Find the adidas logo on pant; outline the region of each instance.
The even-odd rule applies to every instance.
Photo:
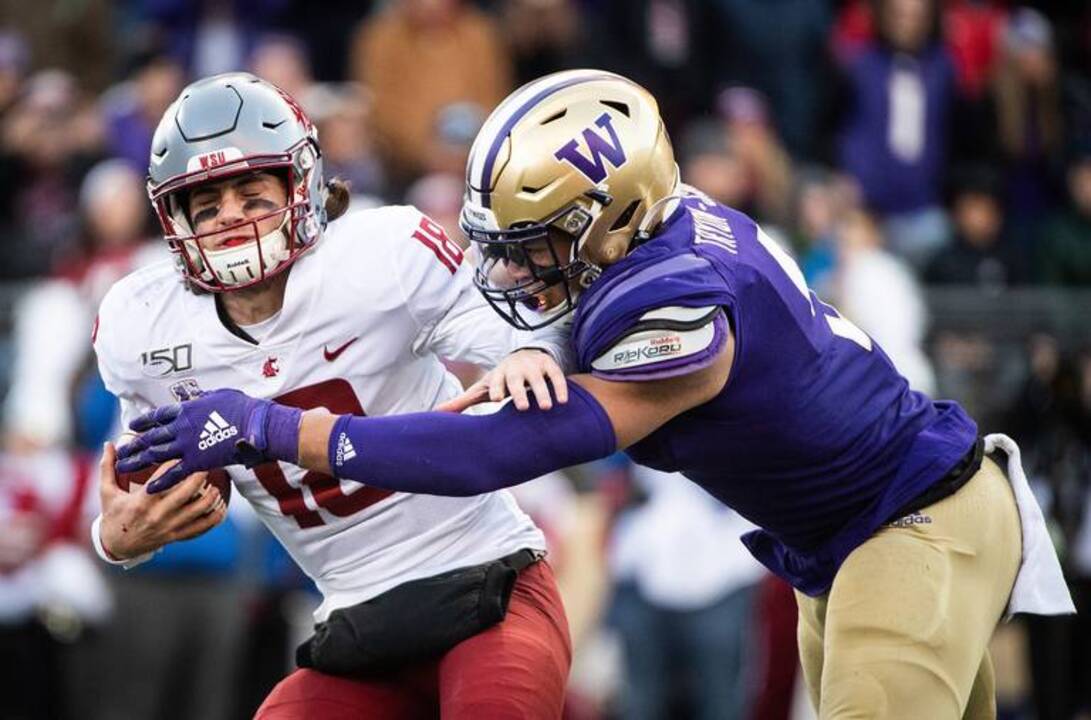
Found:
[[[213,411],[209,416],[199,437],[198,446],[200,450],[205,450],[222,441],[238,435],[238,430],[234,425],[230,425],[217,411]]]

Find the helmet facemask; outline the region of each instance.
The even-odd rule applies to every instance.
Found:
[[[148,189],[171,250],[178,254],[181,268],[188,282],[195,287],[212,292],[233,291],[260,283],[282,272],[301,254],[312,247],[320,232],[317,220],[313,217],[309,173],[313,171],[315,154],[306,142],[282,155],[243,158],[210,170],[203,170],[173,179],[166,187]],[[202,185],[262,171],[277,175],[284,183],[288,201],[285,205],[227,227],[196,234],[187,208],[189,195]],[[247,237],[248,241],[239,245],[212,250],[202,246],[202,239],[233,234]],[[279,215],[281,220],[275,229],[261,237],[259,227],[263,221]]]
[[[507,230],[486,229],[473,220],[481,211],[465,208],[460,218],[460,227],[475,248],[476,262],[474,284],[496,311],[514,327],[524,330],[534,330],[550,324],[574,309],[579,287],[586,287],[600,272],[599,268],[581,257],[581,249],[602,208],[609,204],[609,197],[603,194],[589,195],[590,203],[575,201],[542,221],[517,223]],[[553,288],[560,288],[558,301],[545,308],[545,295]]]

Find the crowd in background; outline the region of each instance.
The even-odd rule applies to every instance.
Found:
[[[349,181],[355,207],[404,202],[418,206],[456,236],[467,152],[484,118],[514,87],[544,74],[572,67],[604,67],[641,82],[658,98],[685,181],[755,218],[796,257],[811,287],[876,339],[915,388],[964,401],[986,431],[1008,431],[1023,445],[1029,472],[1048,512],[1079,608],[1091,608],[1091,136],[1091,5],[1077,1],[951,0],[327,0],[43,0],[0,3],[0,383],[5,392],[0,470],[0,652],[15,668],[0,674],[0,718],[246,718],[290,665],[293,644],[307,632],[315,598],[308,582],[238,500],[227,521],[202,538],[167,548],[145,567],[124,573],[99,566],[87,551],[86,522],[94,510],[97,447],[116,432],[116,404],[98,380],[89,341],[98,302],[110,284],[139,265],[167,256],[143,188],[151,137],[162,113],[190,79],[230,70],[248,69],[295,95],[319,129],[328,174]],[[794,601],[786,586],[766,575],[736,539],[747,523],[681,479],[639,470],[620,459],[541,479],[518,491],[520,501],[548,533],[577,648],[569,718],[788,718],[795,710]],[[1001,713],[1007,718],[1091,718],[1091,621],[1082,616],[1007,626],[997,642]],[[936,296],[991,308],[970,328],[938,322]],[[1044,321],[1004,334],[1029,304],[1049,307]]]

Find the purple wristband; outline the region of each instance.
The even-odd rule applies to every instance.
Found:
[[[270,403],[267,416],[265,433],[266,437],[266,443],[265,454],[272,459],[285,461],[294,464],[298,463],[298,451],[301,417],[303,413],[301,409],[282,405],[275,403]]]

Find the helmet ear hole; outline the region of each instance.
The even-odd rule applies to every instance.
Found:
[[[641,199],[636,199],[631,202],[622,212],[609,229],[609,232],[616,231],[629,225],[636,211],[641,203]]]

